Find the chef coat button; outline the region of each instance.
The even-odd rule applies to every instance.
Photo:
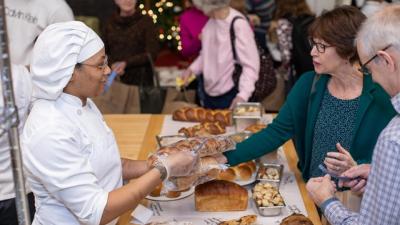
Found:
[[[78,115],[82,115],[82,110],[78,109],[77,112]]]

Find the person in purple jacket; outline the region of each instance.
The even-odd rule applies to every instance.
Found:
[[[180,15],[180,33],[182,45],[182,50],[181,52],[184,57],[189,59],[193,59],[198,56],[201,49],[201,32],[208,20],[208,17],[201,11],[194,6],[191,0],[186,0],[187,9]]]

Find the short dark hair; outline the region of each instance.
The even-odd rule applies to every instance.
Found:
[[[357,53],[357,49],[355,45],[355,39],[358,31],[364,21],[366,20],[366,16],[357,8],[352,6],[341,6],[329,11],[323,12],[321,16],[317,17],[315,21],[310,25],[309,29],[309,33],[310,37],[314,38],[318,38],[323,40],[329,44],[335,47],[338,55],[344,59],[348,59],[352,63],[356,62],[359,58]]]

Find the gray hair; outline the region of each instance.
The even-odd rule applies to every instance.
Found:
[[[400,5],[394,5],[388,6],[378,12],[364,22],[360,30],[357,35],[357,41],[361,43],[362,52],[367,55],[371,57],[378,51],[381,50],[389,45],[391,45],[400,50]]]
[[[195,6],[206,14],[207,14],[214,10],[228,6],[229,6],[230,0],[192,0]]]

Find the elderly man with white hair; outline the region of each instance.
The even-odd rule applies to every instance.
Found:
[[[88,225],[115,224],[117,217],[131,208],[135,208],[144,197],[169,176],[178,176],[187,175],[192,169],[197,159],[193,154],[182,152],[170,155],[157,161],[148,167],[146,161],[121,160],[116,142],[112,131],[106,124],[100,112],[90,98],[97,96],[103,92],[107,76],[110,72],[103,43],[96,33],[81,22],[74,21],[50,25],[40,35],[34,47],[31,68],[34,104],[25,125],[22,137],[24,164],[27,174],[27,179],[35,196],[36,212],[33,225],[72,225],[84,224]],[[134,181],[122,187],[122,178],[127,180],[138,178]]]
[[[331,181],[329,175],[322,177],[310,179],[307,185],[307,189],[316,204],[320,206],[323,213],[330,223],[334,225],[344,224],[383,225],[399,224],[400,218],[400,168],[400,65],[400,5],[387,7],[370,18],[364,23],[357,37],[357,47],[360,57],[362,70],[368,70],[372,73],[373,79],[381,85],[388,93],[391,97],[391,101],[398,114],[394,117],[380,135],[375,148],[372,162],[370,172],[368,166],[365,165],[350,169],[342,174],[351,178],[356,178],[349,182],[343,182],[350,184],[351,187],[362,191],[362,184],[367,180],[360,211],[359,213],[353,212],[345,208],[338,200],[334,198],[336,187]]]

